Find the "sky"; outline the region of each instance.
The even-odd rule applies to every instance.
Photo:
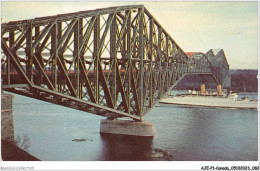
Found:
[[[84,1],[50,2],[37,1],[27,2],[22,2],[2,1],[1,14],[2,22],[26,19],[33,19],[31,18],[81,11],[107,7],[138,4],[138,5],[143,4],[185,52],[201,52],[205,53],[211,49],[223,49],[231,69],[258,69],[258,1],[249,1],[205,2],[186,2],[152,1],[139,2],[137,1],[121,2],[117,1],[111,2],[107,1],[97,2]]]

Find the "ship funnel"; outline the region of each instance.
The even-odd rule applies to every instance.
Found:
[[[217,95],[222,95],[223,94],[222,90],[222,86],[221,85],[217,85]]]
[[[201,94],[206,94],[205,85],[206,84],[201,84],[200,89],[201,87]]]

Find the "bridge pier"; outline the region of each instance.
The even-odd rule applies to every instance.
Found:
[[[2,91],[1,100],[1,139],[4,139],[12,143],[14,143],[14,133],[13,116],[13,110],[12,103],[13,95],[7,94],[3,94],[3,92]]]
[[[123,120],[108,120],[102,119],[100,125],[100,133],[103,134],[107,134],[126,135],[134,136],[149,137],[153,137],[155,134],[155,130],[152,123],[146,122],[147,121],[140,122],[142,121]]]

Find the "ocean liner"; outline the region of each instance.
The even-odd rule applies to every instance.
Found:
[[[224,93],[223,93],[220,85],[218,85],[217,90],[217,92],[212,92],[210,93],[205,90],[205,86],[203,83],[201,86],[201,91],[193,91],[189,90],[187,94],[178,94],[174,96],[172,95],[167,95],[167,97],[161,100],[160,103],[173,104],[181,105],[198,106],[213,107],[228,108],[249,109],[257,109],[258,107],[258,101],[249,100],[248,98],[245,98],[241,100],[238,100],[238,96],[237,93],[232,93],[231,91],[228,95]]]

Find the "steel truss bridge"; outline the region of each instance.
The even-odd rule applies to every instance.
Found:
[[[190,59],[161,25],[143,5],[133,5],[108,8],[37,18],[29,20],[15,21],[2,24],[1,30],[2,34],[1,38],[2,58],[1,63],[2,89],[7,91],[64,106],[111,118],[127,117],[136,120],[141,120],[177,83],[183,77],[188,74],[210,74],[218,81],[212,73],[213,68],[207,57],[203,53],[200,59]]]

